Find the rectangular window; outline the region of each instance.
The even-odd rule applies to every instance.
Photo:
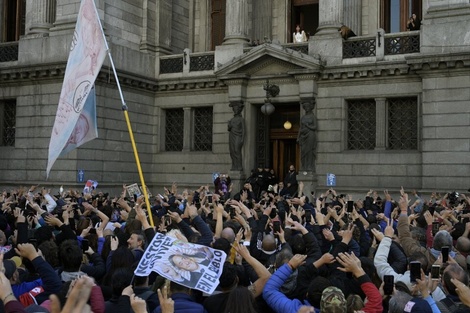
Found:
[[[417,19],[421,21],[422,11],[422,0],[380,0],[380,25],[385,31],[387,33],[403,32],[407,30],[408,21],[412,14],[416,14]]]
[[[386,98],[354,100],[347,101],[348,109],[348,122],[347,144],[348,150],[372,150],[376,149],[383,150],[418,150],[418,97],[402,97],[400,98]]]
[[[165,151],[183,151],[184,129],[184,111],[181,107],[180,109],[171,109],[165,110]]]
[[[15,146],[16,118],[16,100],[5,100],[0,102],[0,135],[1,139],[0,142],[0,146]]]
[[[387,147],[391,150],[416,150],[418,147],[418,122],[417,97],[410,97],[408,98],[393,98],[387,99],[388,105],[388,142]]]
[[[0,12],[4,13],[0,17],[0,21],[2,21],[3,27],[0,27],[0,41],[3,42],[18,41],[21,35],[24,35],[25,31],[25,16],[26,0],[9,0],[7,1],[3,1],[3,7],[0,7]]]
[[[193,132],[194,136],[193,141],[193,151],[212,151],[213,122],[213,107],[205,107],[203,108],[194,108],[194,127]]]
[[[221,45],[225,36],[225,26],[226,0],[212,0],[211,3],[211,50],[214,51],[216,46]]]
[[[348,100],[348,150],[372,150],[375,148],[376,138],[376,105],[374,99],[363,99],[359,100]]]

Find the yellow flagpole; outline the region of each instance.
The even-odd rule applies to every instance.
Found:
[[[144,195],[151,226],[154,227],[154,223],[153,219],[147,191],[147,187],[145,184],[144,178],[141,167],[140,162],[139,156],[137,150],[131,125],[127,108],[127,105],[123,110],[127,125],[130,138],[133,149],[134,154],[138,171]]]
[[[147,187],[145,183],[136,146],[131,125],[130,120],[128,114],[128,108],[125,102],[119,80],[113,59],[110,52],[109,46],[107,42],[106,37],[102,29],[101,21],[97,9],[94,5],[96,15],[98,20],[107,50],[111,66],[113,70],[121,100],[122,105],[122,109],[124,113],[132,145],[140,180],[142,186],[146,204],[151,226],[154,227],[154,223],[147,191]]]

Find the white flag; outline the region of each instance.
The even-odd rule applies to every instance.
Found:
[[[82,0],[78,16],[67,65],[57,111],[50,142],[47,169],[47,177],[56,159],[61,155],[64,149],[71,151],[66,147],[72,143],[69,138],[75,138],[73,144],[78,147],[77,143],[83,144],[85,142],[72,135],[80,118],[87,99],[92,90],[96,78],[106,57],[107,47],[103,34],[97,11],[93,0]]]

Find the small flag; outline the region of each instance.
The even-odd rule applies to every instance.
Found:
[[[94,94],[93,87],[94,83],[106,56],[107,48],[97,11],[93,0],[82,0],[73,37],[57,111],[50,142],[49,147],[47,170],[47,176],[58,157],[63,155],[62,153],[65,148],[68,152],[92,138],[85,141],[81,133],[85,120],[90,123],[94,118],[89,119],[86,117],[91,111],[84,110],[90,94]],[[91,124],[88,124],[89,128],[93,132]]]

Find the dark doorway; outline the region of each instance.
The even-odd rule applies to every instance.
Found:
[[[292,35],[295,30],[296,25],[299,24],[303,30],[304,30],[308,37],[314,35],[318,27],[319,23],[319,7],[318,0],[292,0],[290,31],[289,34],[290,42],[292,42]]]
[[[298,171],[300,164],[300,155],[299,146],[297,143],[297,138],[299,127],[300,116],[299,103],[284,103],[282,104],[275,104],[276,109],[274,113],[268,117],[264,116],[259,110],[258,113],[257,138],[257,167],[263,168],[268,167],[274,169],[276,175],[281,182],[292,163]],[[286,129],[290,125],[290,129]]]

